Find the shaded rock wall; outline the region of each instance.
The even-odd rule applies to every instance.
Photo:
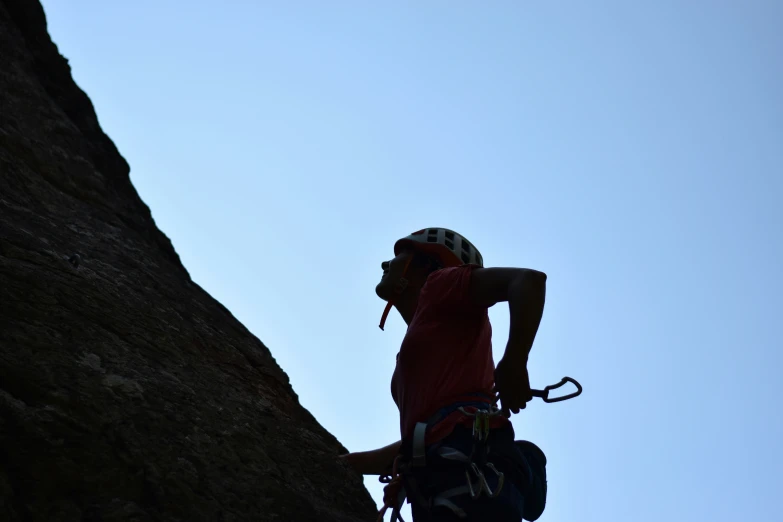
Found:
[[[150,213],[130,183],[128,165],[100,127],[89,98],[74,83],[68,65],[48,36],[43,9],[36,0],[0,0],[0,521],[218,521],[295,520],[344,521],[372,520],[376,509],[360,478],[335,461],[342,447],[300,404],[286,377],[266,347],[191,279],[166,236],[157,229]]]

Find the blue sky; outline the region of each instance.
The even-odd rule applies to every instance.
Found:
[[[71,64],[76,81],[93,99],[101,124],[130,164],[132,181],[194,278],[267,344],[307,408],[352,451],[376,448],[398,439],[398,419],[388,386],[405,323],[393,313],[383,333],[377,327],[383,307],[373,291],[396,238],[427,226],[447,226],[465,235],[481,250],[487,265],[532,267],[549,274],[547,307],[529,366],[533,386],[541,387],[569,374],[582,382],[586,392],[576,400],[548,406],[537,401],[513,420],[518,437],[533,440],[548,453],[550,494],[543,522],[688,521],[771,520],[779,517],[783,429],[780,403],[783,219],[783,3],[771,1],[353,2],[217,2],[45,0],[50,33]],[[507,307],[492,308],[495,360],[502,355],[508,330]],[[382,485],[367,477],[367,487],[380,504]]]

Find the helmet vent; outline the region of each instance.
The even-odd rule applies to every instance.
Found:
[[[469,263],[470,259],[469,255],[465,252],[463,251],[461,255],[461,257],[462,261],[466,264]]]
[[[446,239],[452,241],[453,243],[454,239],[454,233],[450,231],[446,231],[445,234]]]
[[[452,240],[446,239],[445,244],[449,249],[453,251],[454,249],[454,244]]]
[[[433,243],[437,243],[437,238],[438,230],[436,229],[429,229],[427,238],[427,242]]]

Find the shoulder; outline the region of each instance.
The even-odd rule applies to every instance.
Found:
[[[420,300],[427,304],[442,304],[446,303],[457,304],[463,304],[469,300],[470,295],[469,293],[472,274],[475,269],[480,268],[478,265],[469,264],[456,267],[443,268],[432,273],[428,278],[421,292]]]
[[[430,287],[430,288],[442,285],[451,285],[462,282],[469,282],[472,274],[474,270],[480,268],[478,265],[469,264],[471,265],[463,265],[456,267],[449,267],[437,270],[429,276],[425,284],[424,288]]]

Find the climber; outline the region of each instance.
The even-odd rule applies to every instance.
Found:
[[[407,495],[415,522],[472,520],[515,521],[537,519],[543,509],[546,493],[545,478],[535,477],[530,464],[514,440],[514,431],[509,416],[522,410],[533,397],[528,379],[527,362],[544,309],[546,274],[535,270],[518,268],[484,268],[482,256],[474,246],[456,232],[442,228],[423,229],[395,242],[393,259],[382,263],[383,274],[375,293],[387,303],[380,325],[382,330],[391,307],[396,307],[408,327],[399,351],[391,383],[392,396],[400,412],[400,440],[378,450],[345,454],[341,459],[362,474],[379,475],[387,485],[380,521],[387,507],[393,507],[392,522],[396,522],[401,502]],[[504,355],[495,368],[493,360],[488,308],[499,302],[509,302],[510,332]],[[531,443],[533,459],[540,458],[542,470],[546,459],[537,447]],[[540,498],[532,499],[528,493],[538,480]]]

